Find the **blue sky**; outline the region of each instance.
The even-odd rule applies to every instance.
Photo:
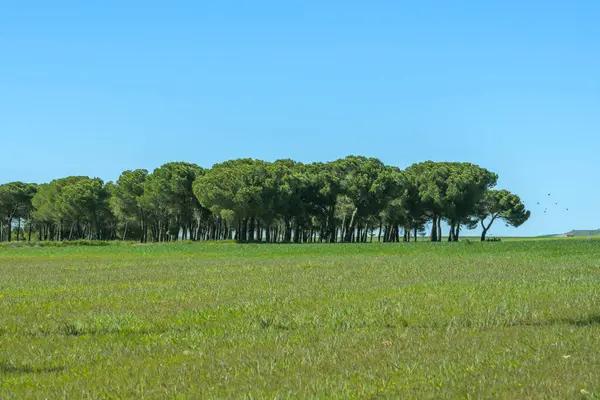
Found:
[[[497,224],[491,233],[529,235],[599,227],[600,171],[598,167],[600,140],[600,2],[594,1],[311,1],[118,1],[88,2],[84,1],[7,1],[0,12],[0,183],[15,180],[42,182],[69,175],[88,175],[114,181],[122,170],[140,168],[152,169],[168,161],[191,161],[205,167],[230,158],[247,157],[266,159],[291,158],[305,162],[331,160],[351,154],[377,157],[387,163],[404,167],[418,161],[470,161],[499,173],[499,186],[518,193],[533,212],[531,220],[517,230]]]

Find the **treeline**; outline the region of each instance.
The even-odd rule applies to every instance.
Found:
[[[457,162],[426,162],[415,164],[404,170],[386,165],[377,159],[351,156],[333,162],[305,164],[289,160],[271,162],[249,159],[229,160],[206,170],[192,163],[178,162],[168,163],[150,173],[142,169],[124,171],[116,182],[105,183],[99,178],[73,176],[42,184],[15,182],[0,185],[0,241],[23,240],[57,241],[82,239],[95,240],[134,240],[142,242],[160,242],[182,240],[225,240],[304,243],[319,242],[415,241],[427,228],[430,241],[458,241],[462,228],[482,227],[482,241],[494,222],[499,219],[512,226],[520,226],[531,216],[517,195],[505,190],[494,190],[498,175],[474,164]],[[443,236],[441,221],[447,222],[447,236]]]

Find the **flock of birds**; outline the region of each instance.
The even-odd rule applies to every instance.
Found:
[[[546,206],[544,206],[544,213],[547,213],[548,211],[548,207]],[[558,202],[554,202],[554,206],[557,207],[559,207],[559,203]],[[563,209],[567,212],[569,211],[569,208],[567,208]],[[537,204],[539,206],[543,205],[538,201]],[[548,193],[548,197],[551,197],[551,193]]]

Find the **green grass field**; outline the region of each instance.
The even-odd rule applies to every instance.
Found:
[[[89,247],[0,248],[0,398],[398,398],[591,398],[600,396],[600,240],[545,240],[492,243],[443,243],[331,245],[279,245],[183,244]]]

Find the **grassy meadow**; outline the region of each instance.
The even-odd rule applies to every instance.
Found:
[[[0,398],[481,398],[597,398],[600,394],[600,240],[545,240],[490,243],[450,243],[293,245],[186,244],[0,248]]]

